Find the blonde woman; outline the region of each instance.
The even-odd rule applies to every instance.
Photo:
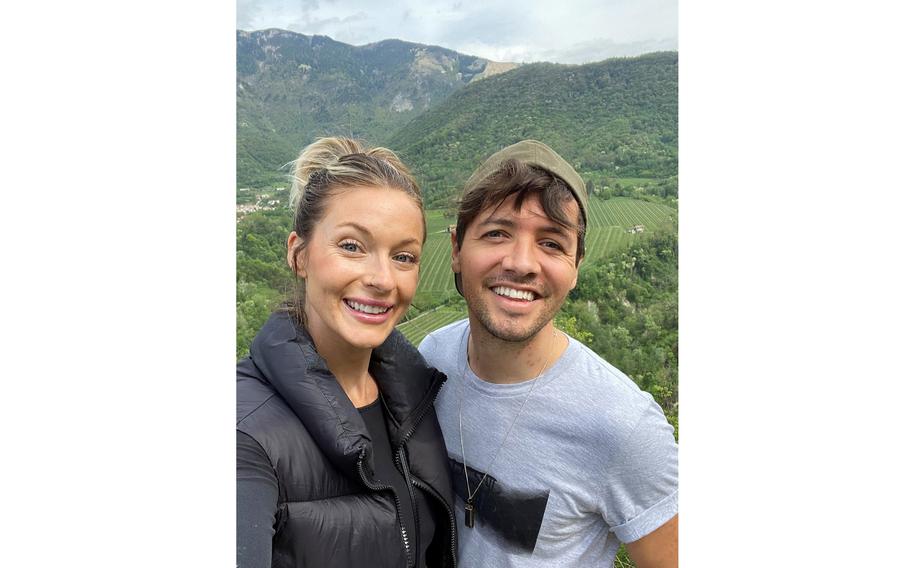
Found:
[[[240,568],[281,567],[415,567],[454,566],[456,544],[449,465],[433,402],[446,377],[429,366],[394,326],[406,312],[417,288],[420,258],[426,234],[421,195],[412,175],[393,152],[383,148],[369,149],[347,138],[322,138],[305,148],[294,164],[293,197],[296,219],[287,241],[288,263],[298,279],[298,293],[286,309],[273,314],[253,341],[249,356],[238,363],[237,404],[237,557]]]

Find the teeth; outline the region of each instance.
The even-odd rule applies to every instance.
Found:
[[[529,291],[521,291],[511,288],[503,286],[493,288],[494,293],[504,296],[516,299],[520,299],[530,301],[534,299],[534,294]]]
[[[380,314],[389,311],[392,307],[385,307],[366,305],[356,302],[345,300],[345,303],[352,308],[358,311],[370,314]]]

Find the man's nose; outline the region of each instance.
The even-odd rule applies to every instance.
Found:
[[[539,272],[540,266],[537,256],[539,252],[535,240],[528,238],[517,238],[502,260],[502,266],[504,270],[520,275],[535,274]]]

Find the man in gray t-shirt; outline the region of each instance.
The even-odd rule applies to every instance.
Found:
[[[526,140],[495,153],[469,178],[460,204],[456,231],[452,236],[452,264],[458,290],[467,300],[469,318],[431,333],[419,347],[428,362],[449,375],[436,404],[455,480],[457,514],[464,516],[459,533],[459,564],[471,568],[510,566],[611,566],[620,542],[626,543],[630,555],[640,568],[677,566],[677,449],[672,430],[658,405],[625,375],[578,342],[555,329],[553,319],[576,282],[578,265],[583,256],[586,196],[584,183],[572,167],[543,143]]]

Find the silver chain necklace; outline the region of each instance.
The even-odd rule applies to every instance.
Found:
[[[465,502],[465,526],[473,529],[475,517],[474,499],[489,474],[490,469],[498,456],[515,424],[522,412],[541,375],[549,363],[553,351],[551,342],[551,351],[541,368],[533,379],[518,410],[512,420],[506,432],[484,471],[485,472],[481,480],[475,488],[471,490],[467,469],[467,460],[464,445],[462,421],[462,410],[463,396],[469,359],[467,349],[470,339],[469,334],[466,343],[466,360],[464,365],[459,393],[458,415],[459,421],[459,433],[467,494]],[[552,336],[555,342],[556,330],[554,327]]]

